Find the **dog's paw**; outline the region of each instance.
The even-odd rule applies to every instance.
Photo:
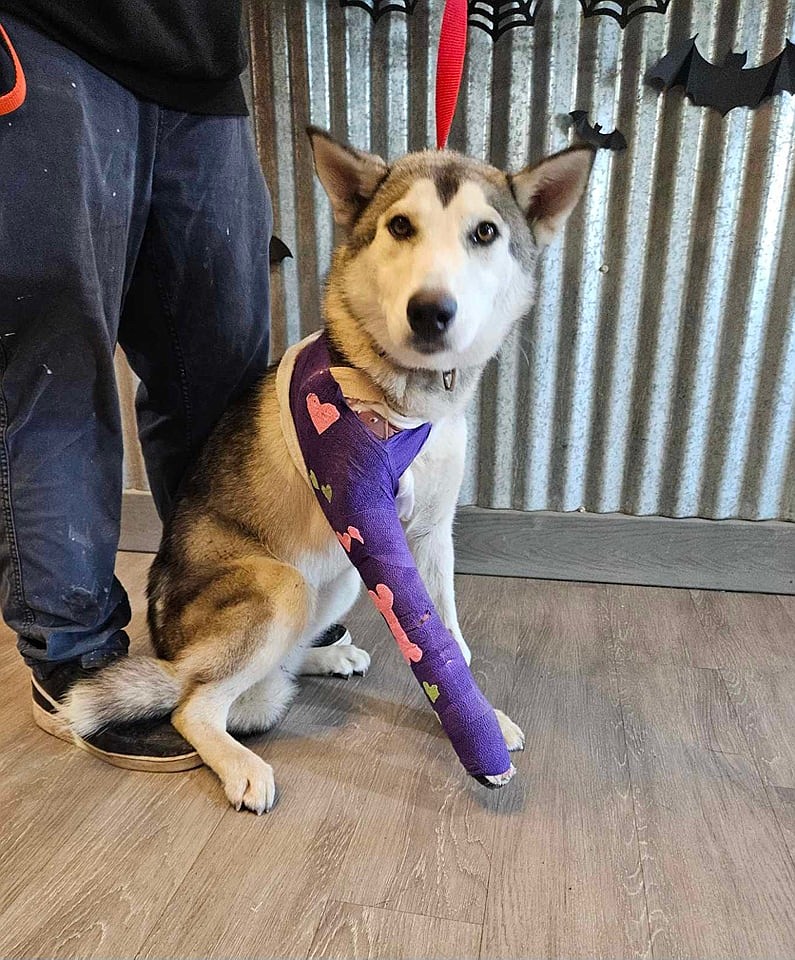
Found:
[[[507,715],[500,710],[494,710],[507,747],[509,751],[518,751],[524,749],[525,741],[525,737],[524,733],[519,726],[512,721]]]
[[[498,789],[507,784],[511,781],[516,773],[516,769],[511,763],[509,770],[502,774],[486,776],[479,778],[480,782],[492,789]]]
[[[305,675],[336,676],[348,678],[355,674],[364,675],[370,665],[370,657],[368,653],[352,644],[347,645],[313,648],[308,651],[300,672]]]
[[[369,654],[365,651],[351,644],[351,645],[327,648],[329,656],[329,673],[333,675],[348,678],[353,675],[365,675],[371,663]]]
[[[252,753],[250,759],[236,759],[223,778],[223,785],[228,800],[236,810],[247,809],[259,815],[272,809],[276,796],[276,788],[273,767]]]

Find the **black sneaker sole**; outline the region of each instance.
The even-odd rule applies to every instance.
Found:
[[[315,639],[312,644],[312,647],[316,648],[320,648],[332,646],[346,646],[352,644],[352,637],[349,631],[346,628],[338,639],[330,642],[320,642],[325,635]]]
[[[113,753],[99,748],[72,732],[66,723],[57,705],[32,677],[32,704],[33,720],[38,727],[52,736],[75,745],[113,766],[134,771],[171,773],[184,772],[202,766],[204,762],[195,750],[185,754],[163,758]]]

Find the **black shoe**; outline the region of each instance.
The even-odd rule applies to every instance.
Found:
[[[85,738],[75,735],[68,727],[60,711],[60,705],[71,686],[79,681],[96,675],[97,667],[84,667],[78,659],[56,664],[44,664],[32,668],[31,678],[34,722],[44,731],[63,740],[74,743],[108,763],[126,769],[154,772],[181,772],[200,766],[204,763],[194,748],[181,737],[166,717],[137,722],[111,725]]]
[[[341,624],[334,624],[312,641],[312,647],[343,646],[352,644],[351,635],[345,626]]]

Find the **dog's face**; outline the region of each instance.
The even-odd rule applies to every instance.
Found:
[[[496,352],[514,323],[528,313],[534,298],[535,266],[538,250],[560,228],[579,199],[589,175],[593,154],[591,148],[569,150],[513,177],[487,165],[445,151],[410,154],[388,167],[382,159],[339,144],[320,131],[310,131],[318,174],[332,202],[335,219],[349,231],[329,282],[339,284],[346,308],[386,355],[402,367],[444,370],[481,364]]]
[[[405,191],[385,208],[365,211],[361,228],[367,241],[351,259],[346,274],[345,290],[351,310],[381,347],[402,366],[446,369],[478,363],[495,352],[509,327],[526,312],[533,297],[535,251],[527,227],[520,221],[512,223],[504,204],[499,203],[487,181],[457,172],[454,160],[449,165],[421,172],[432,175],[406,178]],[[392,173],[405,184],[399,168]],[[353,244],[359,234],[354,230]]]

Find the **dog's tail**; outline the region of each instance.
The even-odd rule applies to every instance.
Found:
[[[78,736],[85,737],[113,723],[131,722],[170,714],[179,703],[185,684],[179,677],[173,665],[167,661],[146,657],[122,658],[98,672],[96,677],[79,682],[70,689],[64,702],[63,713],[70,727]]]

